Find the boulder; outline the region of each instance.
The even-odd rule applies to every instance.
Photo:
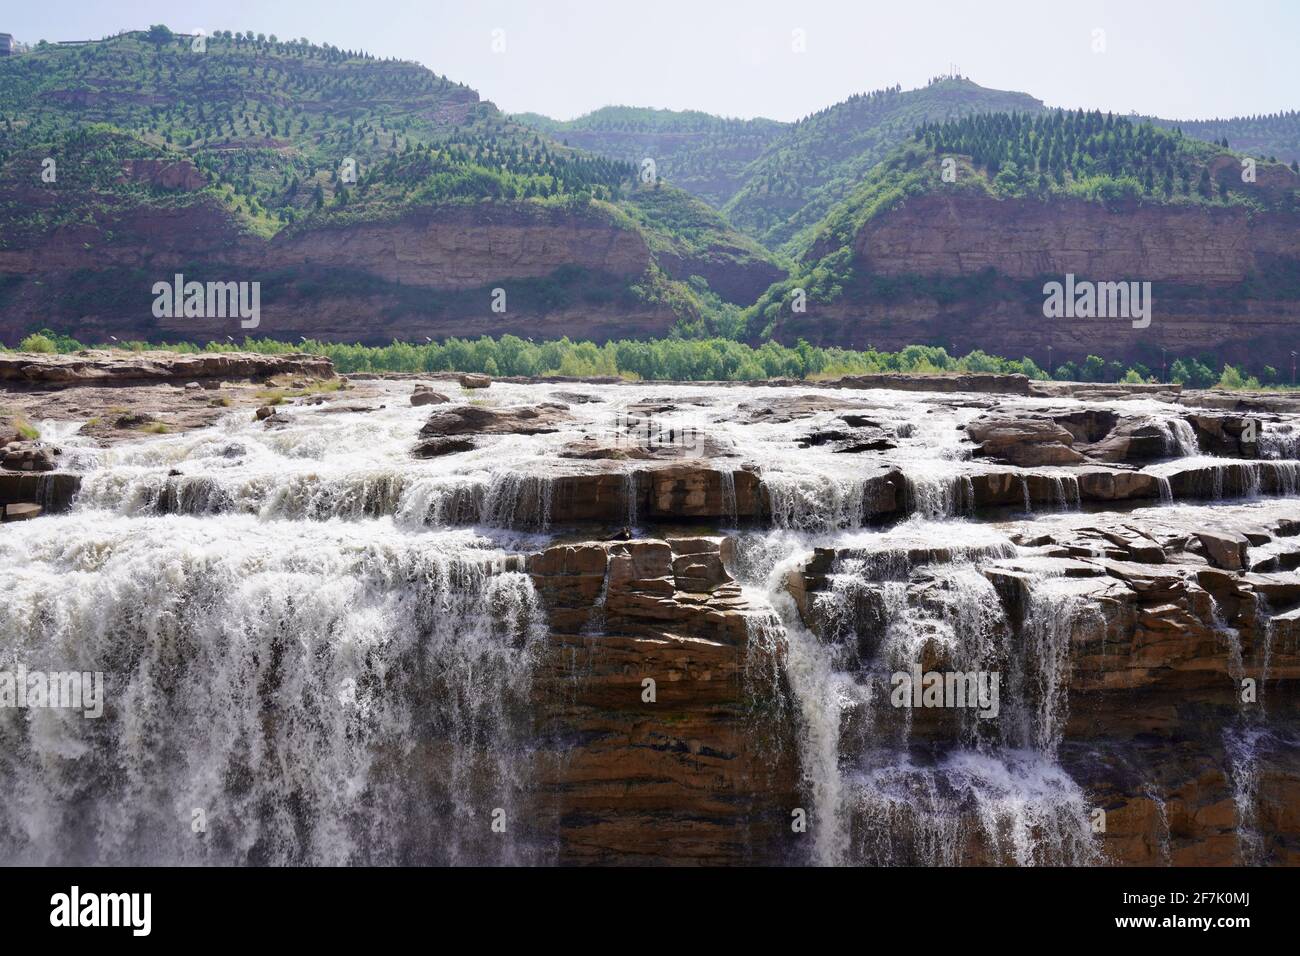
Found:
[[[1049,417],[1031,416],[1004,417],[996,414],[983,416],[966,425],[967,434],[978,446],[978,454],[997,460],[1024,467],[1075,464],[1084,461],[1084,456],[1072,448],[1074,436],[1069,430]]]
[[[0,450],[0,465],[7,469],[22,471],[53,471],[56,467],[55,457],[61,453],[59,449],[47,443],[38,441],[19,441],[10,443]]]
[[[413,456],[419,458],[430,458],[465,452],[473,450],[476,446],[473,440],[468,438],[448,437],[438,437],[429,439],[418,443],[412,452]]]
[[[420,431],[420,437],[427,438],[454,435],[497,434],[512,434],[527,435],[557,432],[561,425],[570,419],[566,406],[548,403],[535,406],[492,407],[476,405],[461,405],[432,413]]]
[[[1202,531],[1197,533],[1197,537],[1204,549],[1205,555],[1214,566],[1227,570],[1237,571],[1248,567],[1248,557],[1249,541],[1244,535],[1230,531]]]
[[[43,513],[43,509],[39,504],[31,503],[11,503],[3,506],[3,521],[14,521],[29,520],[39,516]]]
[[[411,406],[419,406],[437,404],[444,404],[451,401],[448,397],[426,385],[416,385],[410,400]]]
[[[469,389],[481,389],[490,387],[492,383],[491,377],[485,374],[475,373],[463,373],[458,376],[458,382],[462,388]]]

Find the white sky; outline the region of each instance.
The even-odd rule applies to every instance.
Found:
[[[913,89],[952,65],[983,86],[1028,92],[1051,105],[1153,114],[1174,119],[1265,113],[1300,108],[1300,0],[1069,2],[1061,0],[893,0],[533,0],[277,0],[261,3],[238,0],[134,0],[51,2],[9,4],[0,15],[0,29],[26,41],[91,38],[160,21],[177,30],[249,29],[411,59],[470,86],[508,112],[534,111],[566,119],[608,104],[698,109],[723,115],[793,120],[856,93],[894,84]],[[493,30],[504,30],[505,52],[492,52]],[[804,30],[806,52],[792,51],[794,30]],[[1094,30],[1104,30],[1104,52],[1094,52]]]

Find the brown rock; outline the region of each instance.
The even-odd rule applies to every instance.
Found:
[[[39,504],[31,503],[11,503],[3,506],[3,521],[16,521],[29,520],[39,516],[43,513],[43,509]]]
[[[1248,566],[1249,540],[1243,535],[1228,531],[1202,531],[1197,533],[1197,537],[1205,549],[1206,555],[1214,566],[1229,570],[1241,570]]]
[[[60,453],[59,449],[44,442],[36,441],[19,441],[10,443],[0,450],[0,463],[4,468],[19,471],[53,471],[57,466],[55,459]]]
[[[420,436],[425,438],[453,435],[488,434],[519,434],[526,435],[556,432],[570,417],[565,406],[545,403],[537,406],[492,407],[475,405],[461,405],[432,413],[420,431]]]
[[[410,398],[410,404],[413,406],[419,406],[437,404],[444,404],[451,401],[446,395],[432,390],[429,386],[417,385],[414,390]]]
[[[419,442],[412,451],[413,456],[419,458],[430,458],[465,452],[472,450],[476,447],[475,442],[469,438],[447,437],[438,437]]]

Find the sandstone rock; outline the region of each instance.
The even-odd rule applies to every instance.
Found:
[[[16,521],[29,520],[41,516],[43,509],[39,504],[31,503],[11,503],[3,506],[3,521]]]
[[[1074,434],[1048,417],[1003,417],[997,414],[977,419],[967,425],[967,435],[979,445],[978,453],[987,457],[1026,467],[1049,465],[1075,464],[1083,461],[1084,456],[1072,448]]]
[[[1126,419],[1115,426],[1102,437],[1089,443],[1074,446],[1092,460],[1110,462],[1133,462],[1154,460],[1170,456],[1174,451],[1167,447],[1167,433],[1155,422],[1143,419]]]
[[[488,388],[492,384],[492,380],[490,376],[484,374],[474,373],[463,373],[458,376],[458,382],[462,388],[469,389],[477,389]]]
[[[1230,457],[1255,458],[1258,454],[1258,437],[1265,425],[1257,418],[1248,416],[1205,413],[1193,413],[1186,416],[1187,421],[1193,426],[1201,447],[1206,453]],[[1248,440],[1248,435],[1254,435],[1253,440]]]
[[[1249,542],[1244,535],[1226,531],[1202,531],[1197,533],[1197,538],[1205,549],[1206,555],[1215,566],[1228,570],[1241,570],[1248,565]]]
[[[420,431],[420,436],[425,438],[454,435],[493,434],[514,434],[529,435],[555,432],[570,418],[564,406],[546,403],[536,406],[493,407],[473,405],[461,405],[432,413]]]
[[[144,380],[180,382],[206,378],[248,379],[300,374],[312,379],[326,379],[334,376],[332,363],[325,357],[296,354],[279,355],[233,352],[174,353],[162,351],[131,353],[85,350],[77,355],[62,354],[0,353],[0,380],[33,384],[42,383],[121,383]]]
[[[142,412],[129,412],[119,416],[113,420],[113,427],[120,429],[134,429],[155,422],[156,418],[150,414]]]
[[[443,437],[436,437],[419,442],[412,451],[413,456],[419,458],[430,458],[465,452],[472,450],[477,446],[471,438]]]
[[[53,471],[57,466],[55,459],[60,453],[59,449],[47,443],[38,441],[19,441],[12,442],[0,449],[0,465],[7,469],[19,471]]]
[[[410,398],[410,405],[417,406],[436,404],[444,404],[451,401],[445,394],[434,391],[431,387],[417,384]]]
[[[81,479],[79,475],[60,472],[0,472],[0,505],[34,503],[40,503],[46,512],[61,513],[69,510],[73,499],[80,488]]]
[[[820,413],[844,410],[867,406],[851,402],[832,396],[805,393],[740,403],[736,406],[735,413],[738,420],[753,423],[785,423],[813,416]],[[658,411],[668,411],[672,408],[663,408]]]
[[[847,376],[823,383],[830,387],[861,389],[887,389],[909,391],[944,392],[972,392],[1021,395],[1029,395],[1029,380],[1026,376],[1017,374],[967,373],[949,374],[901,373],[882,373],[880,374]]]

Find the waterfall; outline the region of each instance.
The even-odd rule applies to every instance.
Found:
[[[975,505],[975,494],[973,481],[969,476],[958,474],[929,474],[918,476],[910,473],[905,476],[907,491],[907,505],[910,512],[924,518],[941,518],[973,513]]]
[[[1156,811],[1156,816],[1160,829],[1157,835],[1157,851],[1161,865],[1172,866],[1171,831],[1166,800],[1151,785],[1147,785],[1144,791],[1147,798],[1152,804]]]
[[[739,512],[737,500],[735,481],[735,472],[728,468],[719,472],[723,509],[725,516],[730,521],[730,526],[734,527],[739,524]]]
[[[362,472],[331,477],[309,473],[284,475],[262,474],[227,481],[216,475],[170,475],[151,470],[121,468],[92,471],[83,478],[77,501],[82,507],[108,509],[124,515],[176,514],[189,515],[253,514],[265,519],[326,521],[332,519],[396,516],[406,525],[448,528],[475,524],[493,527],[544,530],[549,526],[553,479],[548,476],[522,473],[514,469],[494,471],[485,475],[425,477],[397,472]]]
[[[1274,460],[1294,460],[1300,458],[1300,430],[1290,423],[1277,424],[1267,423],[1258,434],[1258,454],[1261,459]]]
[[[1287,496],[1295,496],[1300,494],[1300,461],[1289,460],[1269,461],[1267,465],[1272,474],[1275,484],[1275,494]]]
[[[630,470],[624,473],[624,494],[627,504],[627,526],[630,531],[635,530],[638,525],[638,478],[636,470]]]
[[[782,643],[789,690],[799,726],[799,754],[804,796],[810,803],[810,860],[820,864],[950,864],[954,863],[1085,864],[1101,862],[1084,793],[1054,759],[1065,721],[1069,641],[1080,615],[1080,603],[1066,590],[1058,594],[1042,579],[1029,583],[1024,625],[1014,627],[995,588],[974,562],[1015,553],[1011,543],[960,539],[950,546],[908,547],[910,524],[887,535],[860,534],[839,550],[820,590],[808,596],[802,612],[787,588],[813,555],[785,536],[746,535],[737,543],[738,571],[771,611],[749,632],[767,648]],[[921,729],[911,708],[891,706],[891,676],[930,661],[941,661],[940,670],[1005,673],[1001,713],[989,720],[970,709],[957,715],[954,736],[946,743]],[[922,524],[914,536],[925,541],[930,531]]]
[[[1081,492],[1077,476],[1070,474],[1055,474],[1050,476],[1053,492],[1053,498],[1057,508],[1061,510],[1077,509],[1081,504]]]
[[[1159,500],[1162,504],[1172,504],[1174,500],[1171,483],[1166,475],[1154,475],[1157,485]]]
[[[0,857],[10,862],[79,864],[214,863],[220,864],[527,863],[540,858],[520,802],[530,778],[529,698],[534,666],[546,633],[543,610],[529,578],[485,539],[468,532],[407,534],[388,521],[288,525],[251,518],[123,517],[83,511],[13,527],[0,540],[0,559],[8,578],[6,601],[0,602],[0,666],[103,673],[105,712],[98,720],[58,709],[0,709]]]
[[[799,473],[765,472],[760,481],[767,500],[772,525],[777,528],[814,532],[825,532],[843,528],[860,528],[865,518],[867,480],[862,478],[840,478],[823,475]]]
[[[1038,755],[1014,752],[999,756],[967,750],[954,753],[929,766],[918,766],[906,760],[871,769],[853,780],[858,822],[853,835],[856,859],[865,865],[923,865],[952,866],[973,863],[1019,865],[1088,865],[1102,862],[1089,826],[1090,807],[1082,790],[1060,767]]]
[[[1167,454],[1173,455],[1175,452],[1177,457],[1192,457],[1200,454],[1199,442],[1195,431],[1191,424],[1185,419],[1180,417],[1166,419],[1161,422],[1168,437],[1165,444]]]
[[[1273,742],[1270,733],[1262,727],[1249,725],[1234,725],[1224,729],[1223,738],[1237,824],[1236,831],[1240,864],[1247,866],[1260,865],[1264,860],[1264,839],[1259,829],[1257,795],[1259,780],[1259,752]]]

